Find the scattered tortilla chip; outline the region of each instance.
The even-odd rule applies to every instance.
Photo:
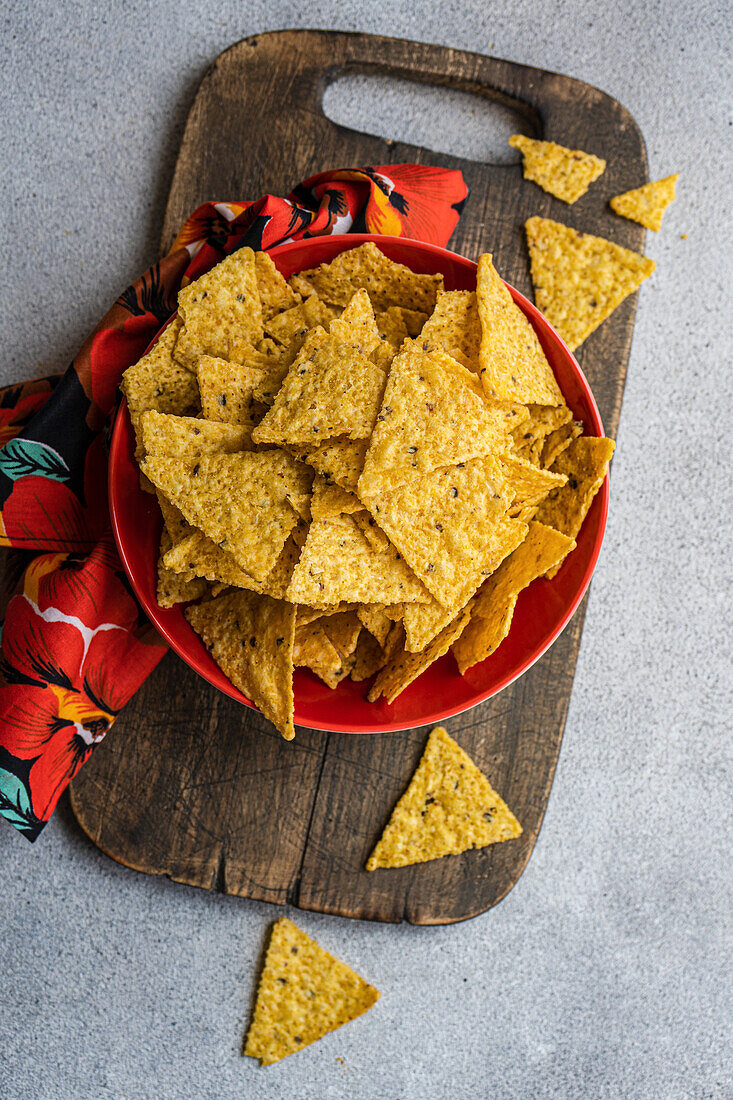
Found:
[[[172,545],[171,538],[165,527],[161,534],[159,559],[158,564],[156,598],[159,605],[164,608],[169,608],[178,604],[198,599],[206,593],[207,589],[206,581],[189,575],[176,573],[166,568],[163,562],[164,556]]]
[[[664,213],[669,205],[675,200],[675,186],[680,174],[675,174],[658,181],[651,182],[641,187],[611,198],[610,205],[614,212],[626,218],[634,221],[653,231],[660,231]]]
[[[244,1047],[244,1054],[259,1059],[262,1065],[272,1064],[306,1046],[365,1012],[380,998],[379,992],[343,963],[332,956],[286,918],[279,918],[273,928],[258,989],[256,1004]]]
[[[556,429],[571,421],[572,413],[565,404],[554,406],[532,404],[527,407],[528,418],[511,430],[517,455],[535,464],[539,464],[545,440]]]
[[[523,178],[537,183],[542,189],[570,205],[585,194],[590,186],[605,170],[606,161],[594,155],[562,146],[553,142],[536,140],[522,135],[513,135],[509,140],[509,144],[523,153]]]
[[[507,454],[502,459],[505,470],[505,480],[514,492],[514,498],[509,508],[509,515],[525,521],[531,518],[541,501],[554,489],[565,484],[566,476],[552,471],[543,469],[521,458]]]
[[[199,359],[197,372],[203,415],[207,420],[253,427],[252,404],[255,388],[265,380],[269,381],[273,376],[273,368],[267,369],[258,366],[231,362],[205,355]]]
[[[474,373],[479,373],[479,349],[481,338],[481,327],[479,319],[476,295],[473,291],[449,291],[440,295],[433,313],[420,332],[420,345],[428,351],[438,348],[444,351]]]
[[[370,299],[364,289],[357,291],[339,317],[330,322],[329,332],[339,343],[356,347],[367,358],[378,346],[381,340]]]
[[[314,607],[328,606],[343,600],[360,603],[389,603],[427,600],[427,592],[394,549],[380,554],[372,549],[349,515],[312,523],[288,592],[289,600]]]
[[[493,653],[508,634],[517,598],[520,592],[566,556],[575,546],[574,540],[539,522],[531,522],[526,539],[504,560],[486,582],[475,600],[469,624],[452,647],[461,674]]]
[[[121,384],[121,389],[127,400],[130,416],[136,439],[135,459],[140,462],[144,453],[142,443],[141,419],[144,411],[155,410],[166,413],[183,414],[199,411],[199,394],[196,376],[176,362],[173,357],[173,350],[181,328],[181,320],[175,319],[160,337],[150,352],[123,373]]]
[[[469,621],[471,612],[470,602],[448,626],[443,629],[420,653],[402,652],[396,655],[379,673],[367,696],[368,701],[373,702],[383,696],[390,705],[409,685],[437,660],[444,655],[460,636]]]
[[[514,495],[506,485],[500,461],[491,455],[456,467],[443,468],[424,474],[421,479],[369,500],[370,511],[407,563],[431,593],[444,607],[458,609],[466,603],[505,535],[501,522]]]
[[[361,511],[354,513],[353,517],[355,522],[370,545],[375,551],[380,553],[385,550],[391,545],[389,539],[385,533],[377,524],[373,517],[367,510],[362,508]]]
[[[265,326],[266,332],[281,344],[287,347],[291,345],[295,340],[299,340],[301,345],[308,331],[319,326],[326,329],[336,315],[336,311],[332,309],[320,300],[317,295],[313,295],[301,303],[269,319]]]
[[[287,603],[238,589],[187,608],[184,613],[191,626],[201,637],[215,660],[236,687],[246,695],[276,727],[286,740],[294,738],[294,705],[292,684],[295,625],[295,608]]]
[[[325,443],[314,449],[300,452],[298,456],[329,481],[337,484],[347,491],[355,493],[363,466],[369,440],[334,440]]]
[[[252,449],[250,425],[219,423],[200,418],[185,417],[149,410],[143,413],[141,420],[144,451],[150,456],[165,455],[173,457],[192,459],[211,453],[230,453]]]
[[[282,451],[269,451],[264,453],[241,452],[234,454],[204,455],[194,463],[167,457],[149,457],[144,464],[144,473],[183,514],[185,518],[230,554],[241,568],[256,580],[263,581],[272,568],[297,520],[297,516],[287,498],[289,493],[308,492],[307,469]]]
[[[379,408],[386,378],[355,348],[339,343],[319,328],[310,333],[282,384],[273,405],[253,432],[254,442],[300,445],[312,443],[316,445],[325,440],[343,436],[353,439],[367,438],[371,433]]]
[[[305,539],[305,525],[299,525],[291,532],[280,555],[264,581],[260,582],[255,580],[239,568],[234,558],[201,532],[195,529],[167,552],[164,559],[164,565],[173,571],[204,578],[210,582],[241,588],[258,593],[268,595],[275,599],[285,599],[287,591]]]
[[[456,384],[455,375],[444,367],[445,353],[424,351],[419,342],[405,344],[394,361],[358,484],[358,495],[365,504],[376,495],[417,480],[426,472],[496,452],[502,448],[504,431],[503,418],[487,407],[483,399],[466,386]]]
[[[450,624],[455,616],[455,609],[446,609],[434,597],[429,604],[405,604],[403,618],[406,638],[405,647],[407,651],[420,653],[445,628]],[[475,577],[475,588],[467,593],[469,597],[473,596],[487,575],[493,574],[503,560],[517,548],[527,535],[528,529],[526,524],[517,520],[501,520],[503,533],[497,541],[493,557],[485,563],[485,568],[481,574]]]
[[[546,469],[552,466],[557,457],[583,432],[583,423],[570,421],[549,434],[544,441],[540,458],[540,465]]]
[[[184,323],[175,347],[175,357],[181,364],[192,368],[200,356],[206,354],[227,360],[236,360],[238,350],[242,345],[255,344],[263,338],[262,311],[257,283],[254,251],[244,246],[227,256],[207,273],[180,290],[178,298],[179,313]]]
[[[564,399],[553,373],[531,324],[516,304],[495,269],[490,254],[479,256],[477,276],[477,298],[481,329],[481,339],[479,355],[480,375],[487,396],[495,400],[523,404],[564,405]]]
[[[380,867],[399,867],[427,861],[519,837],[522,832],[520,823],[471,759],[441,726],[430,733],[423,755],[407,789],[395,807],[384,831],[365,866],[370,871]]]
[[[344,251],[332,261],[317,268],[303,271],[290,282],[301,293],[317,293],[325,301],[336,306],[346,306],[356,291],[363,288],[367,291],[375,310],[383,311],[392,306],[399,306],[431,314],[434,309],[438,291],[443,285],[442,275],[419,275],[402,265],[389,260],[372,242]]]
[[[297,305],[297,297],[278,270],[268,253],[260,251],[255,254],[255,274],[261,305],[263,322],[269,321],[274,315]]]
[[[654,261],[605,239],[588,234],[580,235],[574,229],[548,219],[532,217],[525,223],[531,263],[531,274],[537,305],[573,351],[656,269]]]
[[[553,472],[566,475],[568,480],[565,485],[552,491],[548,497],[540,506],[536,514],[536,520],[552,527],[574,540],[577,536],[594,497],[603,484],[615,446],[611,439],[581,436],[572,442],[569,447],[560,454],[553,465]],[[548,579],[554,577],[562,565],[563,558],[547,572]]]
[[[339,485],[329,483],[321,474],[316,474],[313,485],[313,494],[310,504],[311,516],[313,520],[319,520],[326,519],[343,514],[352,514],[363,509],[363,505],[355,495],[344,490]]]
[[[164,525],[170,537],[170,545],[174,546],[197,530],[188,523],[183,515],[177,507],[169,502],[165,496],[158,490],[153,489],[157,497],[163,518]]]

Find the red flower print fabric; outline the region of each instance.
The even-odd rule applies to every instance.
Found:
[[[461,172],[421,165],[387,165],[324,172],[301,183],[286,199],[267,195],[254,202],[209,202],[198,208],[185,222],[170,253],[146,272],[122,294],[89,337],[65,374],[0,390],[0,545],[25,552],[11,557],[6,578],[18,574],[17,589],[7,603],[0,654],[0,814],[32,841],[39,835],[66,786],[110,728],[119,712],[167,650],[142,614],[130,590],[111,535],[107,502],[106,431],[116,407],[122,372],[141,357],[176,308],[178,289],[242,246],[265,250],[290,240],[335,233],[379,233],[446,245],[456,225],[468,194]]]

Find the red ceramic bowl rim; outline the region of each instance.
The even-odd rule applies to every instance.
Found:
[[[598,560],[604,537],[609,503],[609,483],[607,475],[594,503],[599,510],[595,542],[581,579],[558,624],[514,672],[508,673],[489,689],[477,691],[475,699],[454,709],[444,707],[422,716],[418,725],[406,725],[401,721],[351,725],[347,723],[304,727],[321,731],[363,734],[394,732],[430,724],[462,714],[498,694],[530,669],[547,651],[563,631],[574,614],[587,590]],[[158,616],[157,607],[144,594],[130,565],[120,527],[121,505],[118,500],[116,472],[122,449],[122,418],[129,415],[124,396],[115,417],[110,446],[108,480],[110,514],[114,536],[122,563],[135,593],[151,622],[174,651],[196,672],[212,686],[254,710],[260,709],[233,685],[220,687],[214,685],[202,669],[196,654],[192,654],[178,642]],[[557,340],[571,363],[591,414],[591,429],[596,436],[603,436],[604,432],[600,414],[591,388],[573,354],[553,327],[534,305],[511,285],[505,282],[513,298],[529,318],[535,330],[540,329]],[[476,267],[476,263],[450,250],[416,240],[369,234],[335,234],[306,241],[292,241],[269,250],[272,256],[302,250],[305,244],[313,245],[322,240],[352,248],[367,242],[399,242],[416,245],[422,253],[443,258],[453,258]],[[148,350],[156,343],[161,333],[173,321],[173,316],[161,328],[149,345]],[[297,720],[297,698],[295,725],[305,724]]]

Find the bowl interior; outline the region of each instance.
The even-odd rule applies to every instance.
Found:
[[[608,478],[594,500],[577,540],[577,546],[553,580],[538,579],[520,594],[508,637],[494,654],[461,677],[450,653],[434,664],[391,704],[366,702],[367,684],[344,680],[334,692],[307,669],[294,670],[295,723],[316,729],[361,733],[383,732],[420,726],[453,716],[496,694],[524,672],[546,651],[568,622],[588,586],[601,547],[608,505]],[[161,609],[156,602],[156,575],[161,519],[156,499],[141,490],[134,455],[134,434],[124,400],[116,417],[110,450],[109,489],[112,522],[122,562],[145,612],[174,650],[196,671],[217,688],[246,705],[252,705],[225,677],[186,621],[180,608]],[[442,273],[448,290],[475,289],[476,264],[447,250],[406,239],[353,234],[286,243],[270,253],[284,277],[334,258],[337,254],[371,239],[387,256],[419,273]],[[534,306],[510,286],[514,300],[532,323],[575,419],[583,421],[586,435],[603,435],[600,417],[588,383],[564,343]]]

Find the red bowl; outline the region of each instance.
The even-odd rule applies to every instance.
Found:
[[[452,717],[499,693],[539,659],[569,622],[588,586],[600,552],[607,516],[609,493],[607,478],[594,500],[577,540],[577,546],[553,580],[538,579],[520,594],[509,634],[495,653],[461,677],[450,652],[412,683],[391,705],[366,701],[367,684],[345,680],[332,692],[306,668],[294,670],[295,723],[315,729],[359,733],[387,732],[416,727]],[[114,424],[109,461],[109,494],[112,522],[121,560],[147,616],[178,655],[212,685],[247,706],[255,706],[229,682],[186,621],[180,607],[161,609],[156,602],[157,559],[162,519],[155,498],[141,490],[134,455],[134,437],[127,407],[123,400]],[[371,240],[389,257],[419,273],[442,273],[447,289],[476,289],[476,263],[449,251],[413,240],[364,234],[326,236],[282,245],[270,253],[284,277],[333,259],[337,254]],[[601,419],[589,385],[566,345],[535,306],[509,285],[513,299],[531,322],[575,419],[583,422],[586,435],[603,436]]]

